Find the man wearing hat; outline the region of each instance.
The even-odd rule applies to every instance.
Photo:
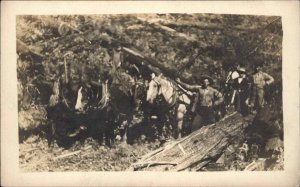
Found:
[[[257,111],[263,107],[265,103],[264,94],[265,90],[264,90],[266,86],[271,84],[274,82],[274,78],[268,74],[262,71],[262,64],[260,63],[255,65],[255,71],[252,77],[253,77],[253,92],[251,102],[251,106],[254,106]]]
[[[224,99],[222,94],[218,91],[210,86],[213,81],[208,77],[204,77],[201,82],[202,82],[202,86],[196,85],[189,85],[182,82],[178,79],[176,81],[184,88],[191,91],[196,91],[197,95],[194,103],[196,107],[195,110],[196,115],[193,121],[192,126],[192,131],[194,131],[200,128],[204,125],[206,125],[211,124],[215,122],[215,119],[213,107],[216,106],[220,105],[223,101]]]
[[[234,90],[233,102],[235,106],[235,109],[243,115],[247,115],[249,112],[248,106],[249,104],[250,93],[252,82],[248,76],[246,74],[246,69],[243,67],[239,67],[237,70],[239,74],[239,77],[234,80],[232,86]]]
[[[231,81],[237,79],[239,77],[239,73],[238,70],[240,67],[239,63],[238,65],[234,65],[230,71],[229,72],[226,78],[225,84],[227,84]]]

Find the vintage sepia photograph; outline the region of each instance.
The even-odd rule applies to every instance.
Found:
[[[226,14],[169,14],[72,15],[17,15],[16,22],[18,101],[19,146],[19,168],[25,172],[60,171],[187,171],[196,172],[219,171],[275,171],[284,169],[284,139],[282,105],[282,20],[280,16],[262,16]]]
[[[285,1],[203,1],[42,1],[15,1],[1,3],[1,186],[229,186],[298,186],[300,182],[299,80],[300,45],[299,2]]]

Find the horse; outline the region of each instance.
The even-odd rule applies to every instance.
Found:
[[[81,115],[77,115],[74,109],[75,103],[75,99],[71,96],[76,95],[76,91],[75,91],[65,84],[58,78],[53,85],[53,89],[51,97],[50,95],[49,103],[46,108],[47,114],[48,124],[48,128],[49,132],[47,134],[48,145],[49,147],[54,144],[54,139],[56,139],[59,146],[70,147],[72,144],[82,132],[86,130],[86,129],[82,124],[83,119]],[[75,90],[78,89],[74,87]]]
[[[191,101],[187,94],[183,92],[179,92],[179,87],[169,80],[161,75],[160,75],[152,78],[152,79],[149,83],[149,87],[147,93],[146,99],[152,106],[158,97],[162,97],[163,98],[165,103],[164,106],[160,106],[157,112],[161,114],[160,115],[161,117],[164,113],[165,114],[171,118],[170,122],[171,121],[173,121],[178,125],[176,126],[175,127],[175,137],[179,139],[182,137],[182,133],[184,117],[187,112],[187,106],[190,105]],[[174,123],[170,125],[174,127]],[[170,115],[166,114],[167,113],[172,114]]]
[[[92,129],[90,133],[93,133],[93,137],[97,138],[100,142],[105,138],[106,145],[110,146],[116,137],[116,134],[120,135],[123,142],[127,142],[127,131],[128,127],[131,122],[133,116],[134,104],[134,96],[129,93],[125,93],[118,84],[109,84],[109,81],[104,81],[101,86],[102,90],[101,97],[91,97],[89,93],[92,89],[92,87],[87,89],[83,87],[79,88],[77,96],[77,101],[75,106],[75,110],[79,112],[85,111],[88,115],[88,120],[87,124],[89,124],[88,129]]]
[[[77,121],[80,121],[80,118],[84,120],[80,122],[87,127],[87,136],[90,136],[98,140],[99,143],[103,143],[105,140],[105,144],[110,147],[115,137],[114,135],[114,131],[116,128],[115,121],[116,117],[116,113],[112,104],[110,94],[108,90],[108,86],[106,80],[103,84],[93,82],[93,84],[83,85],[78,89],[77,97],[75,107],[75,111],[77,115]]]

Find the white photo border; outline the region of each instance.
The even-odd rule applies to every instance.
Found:
[[[36,1],[3,1],[1,5],[1,185],[8,186],[298,186],[300,177],[299,159],[299,61],[300,42],[299,31],[299,1],[217,1],[212,2],[204,1],[110,1]],[[16,45],[16,19],[17,15],[90,14],[117,14],[140,13],[171,13],[204,13],[227,14],[254,15],[281,16],[283,29],[283,70],[282,74],[283,82],[284,139],[284,148],[285,160],[284,171],[256,172],[201,172],[197,173],[187,172],[182,173],[162,172],[58,172],[22,173],[19,168],[18,118],[17,99]]]

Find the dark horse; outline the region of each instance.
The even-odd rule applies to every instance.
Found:
[[[82,101],[84,103],[95,103],[88,106],[90,107],[86,111],[86,122],[89,126],[88,127],[88,131],[91,136],[98,139],[101,143],[104,138],[106,146],[107,144],[109,147],[114,140],[117,134],[121,136],[123,141],[126,142],[127,138],[127,130],[130,123],[133,115],[134,105],[133,95],[127,93],[120,89],[119,85],[110,83],[107,81],[102,84],[102,96],[100,100],[98,99],[94,100],[90,97],[85,97],[84,94],[89,95],[87,92],[83,92]]]
[[[49,103],[46,109],[47,111],[47,118],[49,122],[48,126],[50,131],[48,134],[48,143],[49,147],[56,139],[58,146],[68,147],[72,145],[72,144],[78,137],[77,135],[86,129],[85,126],[82,126],[82,122],[84,122],[83,118],[76,114],[75,111],[76,95],[76,91],[80,85],[75,85],[71,87],[70,84],[66,84],[59,79],[54,82],[53,92],[50,98]]]
[[[107,81],[101,84],[97,83],[83,84],[71,87],[68,85],[61,84],[58,80],[54,85],[53,92],[47,110],[48,119],[51,121],[51,132],[48,140],[50,146],[54,139],[56,139],[58,145],[66,147],[71,146],[73,142],[79,139],[83,140],[88,137],[92,137],[102,143],[104,139],[107,146],[111,146],[111,142],[114,142],[117,130],[125,142],[126,140],[127,128],[132,119],[134,105],[133,96],[129,94],[127,94],[116,85],[112,84]]]

